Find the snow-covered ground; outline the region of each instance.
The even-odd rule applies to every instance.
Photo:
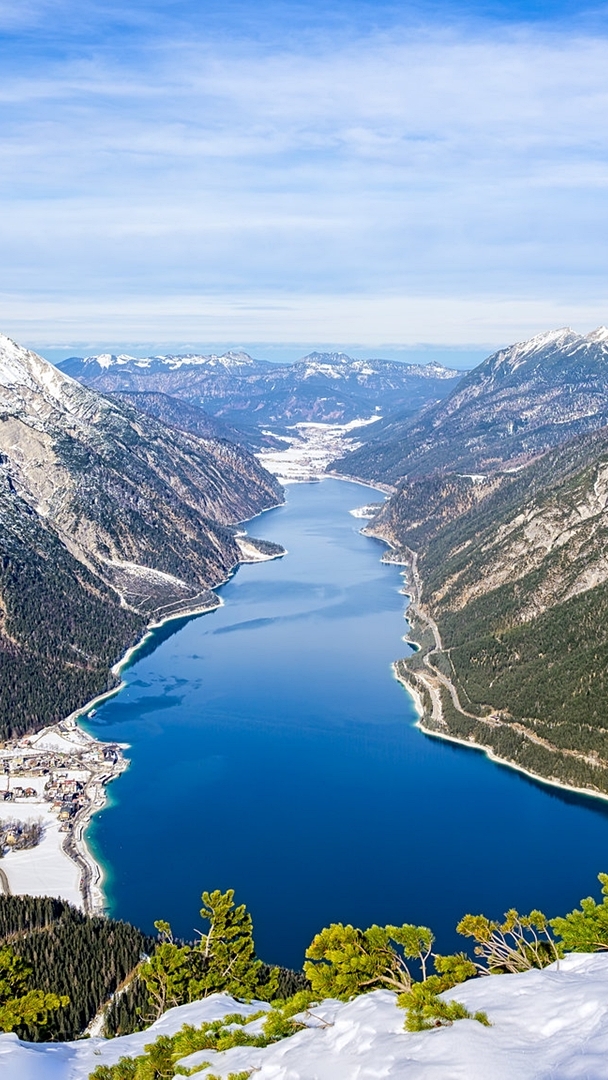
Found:
[[[345,424],[338,425],[304,422],[293,425],[294,436],[281,436],[268,432],[285,442],[285,449],[262,451],[257,454],[258,459],[263,466],[277,477],[281,483],[309,481],[321,478],[329,462],[362,445],[357,439],[355,433],[357,429],[379,420],[381,416],[374,416],[367,419],[358,419]]]
[[[11,892],[15,895],[53,896],[63,899],[78,907],[82,906],[80,887],[81,870],[65,853],[62,846],[66,834],[60,832],[60,822],[48,803],[23,805],[16,814],[14,810],[6,817],[18,817],[22,820],[42,821],[44,831],[41,842],[32,849],[10,851],[4,856],[0,865],[8,879]]]
[[[608,954],[574,955],[542,971],[478,978],[456,988],[447,995],[464,1002],[471,1011],[483,1009],[493,1025],[487,1028],[472,1020],[457,1021],[452,1026],[414,1034],[403,1031],[404,1014],[389,991],[377,991],[346,1004],[329,1001],[313,1009],[314,1016],[301,1018],[310,1026],[291,1037],[265,1048],[237,1047],[221,1053],[203,1051],[183,1059],[178,1065],[188,1068],[212,1060],[211,1069],[194,1074],[204,1080],[209,1071],[224,1078],[231,1072],[250,1071],[255,1080],[502,1080],[608,1080]],[[65,1044],[23,1044],[13,1034],[0,1035],[0,1080],[85,1080],[97,1065],[115,1063],[121,1055],[135,1056],[159,1034],[177,1032],[184,1023],[198,1024],[236,1012],[250,1016],[257,1006],[244,1006],[225,995],[215,995],[207,1000],[171,1010],[147,1032],[106,1041],[96,1038]]]
[[[350,514],[354,517],[360,519],[365,519],[369,520],[373,518],[379,510],[380,503],[373,504],[370,504],[358,507],[350,511]]]

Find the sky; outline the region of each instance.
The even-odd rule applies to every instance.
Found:
[[[608,320],[608,5],[563,2],[371,3],[361,1],[198,0],[100,0],[0,0],[0,330],[54,357],[104,349],[145,352],[234,346],[281,360],[314,348],[346,348],[354,354],[459,359],[464,367],[500,346],[564,324],[582,332]]]

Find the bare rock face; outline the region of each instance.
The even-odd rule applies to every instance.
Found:
[[[79,384],[40,357],[0,335],[0,541],[3,565],[0,574],[0,649],[7,663],[0,670],[0,691],[12,657],[16,665],[10,684],[14,694],[19,666],[44,670],[48,681],[59,664],[66,705],[48,688],[24,708],[24,718],[4,719],[5,726],[23,729],[59,717],[106,685],[109,665],[149,620],[217,603],[211,591],[242,558],[233,525],[283,500],[281,488],[248,451],[224,441],[176,430],[122,401],[111,400]],[[90,627],[89,618],[106,627],[107,633]],[[18,694],[34,694],[31,686]]]

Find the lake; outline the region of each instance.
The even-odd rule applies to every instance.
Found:
[[[169,919],[176,934],[189,939],[205,927],[199,916],[201,890],[232,887],[252,913],[258,954],[267,961],[299,968],[313,934],[334,920],[366,927],[374,923],[419,922],[434,929],[439,952],[465,947],[453,928],[467,910],[498,917],[509,907],[542,908],[549,915],[565,913],[589,893],[598,894],[597,872],[608,869],[608,803],[543,785],[488,760],[483,753],[426,736],[415,727],[416,714],[407,691],[392,677],[391,662],[408,653],[401,568],[380,563],[384,545],[359,533],[363,523],[348,511],[383,496],[351,482],[332,480],[288,486],[286,504],[256,518],[247,529],[253,535],[281,543],[289,553],[282,559],[241,567],[218,591],[224,605],[207,615],[171,622],[155,631],[124,672],[125,689],[101,706],[86,728],[100,738],[129,743],[130,769],[109,787],[110,804],[92,820],[87,839],[105,869],[109,912],[151,931],[154,919]]]

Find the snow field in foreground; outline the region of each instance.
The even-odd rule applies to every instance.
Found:
[[[226,1078],[229,1072],[254,1069],[253,1080],[532,1080],[608,1080],[608,954],[571,954],[557,966],[516,975],[490,976],[469,981],[444,995],[464,1002],[471,1011],[485,1010],[493,1026],[488,1029],[472,1020],[457,1021],[453,1026],[414,1034],[403,1031],[404,1012],[396,1007],[394,994],[379,990],[346,1003],[327,1001],[313,1010],[314,1017],[302,1018],[310,1026],[290,1038],[265,1048],[238,1047],[219,1053],[204,1050],[181,1060],[181,1065],[194,1066],[205,1060],[212,1062],[212,1072]],[[64,1044],[27,1044],[10,1034],[0,1035],[0,1080],[86,1080],[96,1065],[115,1063],[121,1055],[135,1056],[160,1033],[175,1033],[185,1023],[197,1025],[236,1012],[249,1015],[266,1005],[243,1005],[223,994],[169,1011],[146,1032],[109,1040],[95,1038]],[[259,1022],[253,1022],[252,1033],[259,1028]],[[207,1071],[194,1074],[204,1080]]]

